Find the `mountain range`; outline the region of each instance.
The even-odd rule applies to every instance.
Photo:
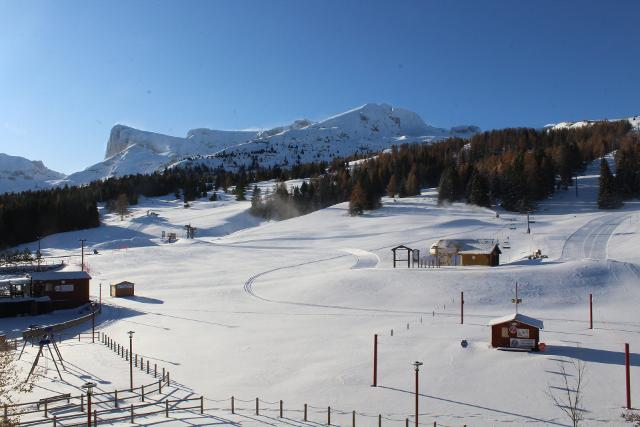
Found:
[[[147,174],[167,168],[205,165],[213,168],[222,167],[228,170],[236,170],[243,166],[287,166],[315,161],[330,161],[334,158],[381,151],[395,144],[436,141],[453,136],[467,138],[481,130],[475,126],[458,126],[447,130],[428,125],[417,113],[385,104],[367,104],[317,122],[305,119],[297,120],[288,125],[266,130],[217,130],[201,128],[190,130],[184,138],[141,130],[118,124],[112,128],[107,143],[104,160],[68,176],[49,170],[40,162],[32,162],[23,158],[5,155],[6,161],[0,162],[0,192],[47,188],[58,185],[81,185],[96,180],[139,173]]]

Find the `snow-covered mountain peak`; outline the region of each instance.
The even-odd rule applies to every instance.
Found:
[[[42,161],[36,160],[30,160],[23,157],[9,155],[4,153],[0,153],[0,193],[11,192],[15,192],[48,188],[52,187],[52,181],[63,179],[65,175],[47,168]]]

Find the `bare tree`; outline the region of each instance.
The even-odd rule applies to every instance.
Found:
[[[121,216],[121,220],[123,220],[125,215],[128,213],[128,207],[129,205],[127,197],[125,194],[120,194],[117,199],[115,209],[116,207],[116,212]]]
[[[33,376],[29,382],[20,381],[19,374],[21,371],[17,366],[14,351],[10,349],[11,346],[3,341],[0,345],[0,406],[11,405],[15,396],[21,393],[27,393],[33,390],[34,382]],[[0,417],[0,427],[11,427],[19,425],[19,415],[10,410],[7,413],[7,418]]]
[[[574,427],[578,427],[583,419],[585,411],[582,400],[583,396],[584,380],[586,364],[578,359],[571,359],[571,372],[567,372],[566,366],[568,362],[559,362],[558,364],[563,383],[563,387],[555,387],[549,386],[548,395],[556,406],[564,412],[567,417],[571,420]],[[554,388],[559,391],[554,393]]]

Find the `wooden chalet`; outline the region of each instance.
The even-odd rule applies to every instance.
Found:
[[[434,243],[431,247],[429,253],[437,258],[439,262],[445,265],[454,265],[471,266],[475,265],[482,266],[498,266],[501,252],[498,244],[494,240],[486,239],[442,239]]]
[[[539,346],[540,332],[543,328],[543,321],[518,313],[509,315],[491,320],[489,324],[491,327],[491,345],[495,348],[528,350],[539,351]]]

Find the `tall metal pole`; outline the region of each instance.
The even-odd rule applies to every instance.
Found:
[[[593,302],[592,293],[590,293],[589,296],[589,304],[590,322],[590,329],[593,329],[593,309],[592,311]]]
[[[461,291],[460,307],[461,311],[461,319],[460,323],[463,324],[464,324],[464,292]]]
[[[38,243],[37,262],[37,270],[40,271],[41,259],[41,240],[42,236],[39,235],[38,238]]]
[[[92,307],[92,343],[95,343],[95,307]]]
[[[81,266],[83,272],[84,270],[84,244],[87,239],[79,239],[79,240],[81,243]]]
[[[630,380],[630,363],[629,344],[625,342],[625,357],[626,379],[626,405],[627,409],[631,409],[631,403]]]
[[[415,377],[415,427],[419,427],[419,367],[424,363],[417,361],[415,363],[414,361]]]
[[[373,387],[377,387],[377,373],[378,351],[378,335],[374,333],[374,345],[373,366]]]

